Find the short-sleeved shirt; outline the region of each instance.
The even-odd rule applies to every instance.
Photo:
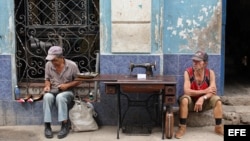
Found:
[[[67,59],[63,59],[65,60],[65,65],[63,70],[60,74],[56,72],[56,70],[54,66],[51,61],[48,61],[45,66],[45,80],[49,80],[51,83],[51,88],[59,88],[57,87],[61,84],[70,82],[74,80],[79,72],[80,72],[78,67],[75,62],[72,61]]]

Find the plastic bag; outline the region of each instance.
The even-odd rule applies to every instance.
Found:
[[[97,114],[94,109],[94,107],[91,103],[83,101],[77,100],[75,100],[75,103],[71,110],[70,108],[69,115],[69,117],[71,122],[72,130],[77,132],[84,131],[93,131],[98,129],[98,126],[94,118],[95,116],[96,118]]]

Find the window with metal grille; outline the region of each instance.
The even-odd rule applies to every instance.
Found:
[[[45,59],[48,49],[53,45],[61,45],[63,48],[65,57],[76,62],[81,72],[91,71],[95,71],[96,57],[96,53],[99,53],[99,0],[15,0],[15,15],[16,37],[16,54],[17,76],[18,82],[44,82],[44,70],[46,61]]]

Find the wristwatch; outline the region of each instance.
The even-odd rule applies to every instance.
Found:
[[[207,96],[205,96],[207,95],[203,96],[204,100],[207,100]]]

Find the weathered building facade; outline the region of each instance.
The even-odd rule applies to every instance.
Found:
[[[177,96],[181,94],[183,89],[183,75],[184,69],[192,64],[190,59],[193,53],[197,50],[206,50],[210,56],[209,61],[209,67],[215,70],[219,95],[223,95],[224,77],[224,48],[225,10],[226,0],[211,0],[207,1],[201,0],[124,0],[100,0],[98,4],[99,6],[99,31],[100,70],[100,74],[130,74],[129,67],[130,62],[137,63],[156,62],[157,67],[153,74],[171,75],[176,77],[178,83],[177,92]],[[20,6],[12,0],[2,0],[0,3],[0,15],[1,19],[0,23],[0,83],[0,125],[22,125],[43,124],[42,105],[42,101],[21,104],[14,101],[14,87],[19,79],[17,75],[17,66],[16,62],[17,58],[16,46],[17,42],[16,33],[16,20],[14,8]],[[106,95],[102,84],[100,84],[100,101],[94,104],[99,116],[99,123],[112,125],[116,124],[116,102],[116,96],[112,95]],[[25,0],[31,2],[34,0]],[[57,0],[63,3],[63,0]]]

